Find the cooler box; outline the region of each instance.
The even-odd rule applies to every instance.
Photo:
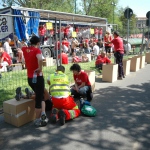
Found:
[[[16,101],[16,99],[12,99],[4,102],[3,103],[4,118],[5,122],[6,122],[13,125],[17,127],[19,127],[35,119],[35,101],[30,99],[21,99],[20,101]]]
[[[104,64],[102,67],[102,81],[111,82],[117,81],[118,71],[118,64]]]

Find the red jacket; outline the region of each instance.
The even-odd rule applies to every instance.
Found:
[[[110,59],[106,57],[102,57],[101,55],[98,55],[96,60],[95,65],[109,63],[111,63],[111,60]]]
[[[0,57],[1,60],[3,57],[3,61],[6,61],[10,66],[12,63],[12,61],[10,55],[6,52],[4,51]]]

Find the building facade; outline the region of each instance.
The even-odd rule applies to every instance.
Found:
[[[141,30],[143,28],[146,26],[146,22],[147,18],[145,17],[137,17],[136,27]]]

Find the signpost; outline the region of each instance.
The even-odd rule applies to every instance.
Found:
[[[148,42],[149,40],[149,33],[150,21],[150,11],[148,11],[146,15],[147,19],[146,22],[146,26],[148,26]]]
[[[124,13],[124,15],[127,20],[127,52],[128,50],[128,45],[129,31],[129,24],[130,18],[131,18],[133,14],[133,10],[131,8],[127,8]]]

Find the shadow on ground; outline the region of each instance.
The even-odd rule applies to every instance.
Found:
[[[19,128],[16,128],[10,125],[5,123],[1,118],[0,123],[0,127],[1,131],[0,138],[1,149],[13,149],[17,150],[36,149],[59,150],[66,149],[75,150],[73,149],[102,150],[148,150],[150,147],[150,109],[150,93],[149,95],[150,87],[150,83],[144,83],[141,85],[133,85],[122,89],[122,88],[111,86],[107,88],[99,89],[94,92],[94,99],[91,104],[97,109],[97,116],[92,118],[82,116],[74,120],[67,122],[63,127],[58,124],[48,124],[48,126],[41,128],[35,128],[32,122]]]

